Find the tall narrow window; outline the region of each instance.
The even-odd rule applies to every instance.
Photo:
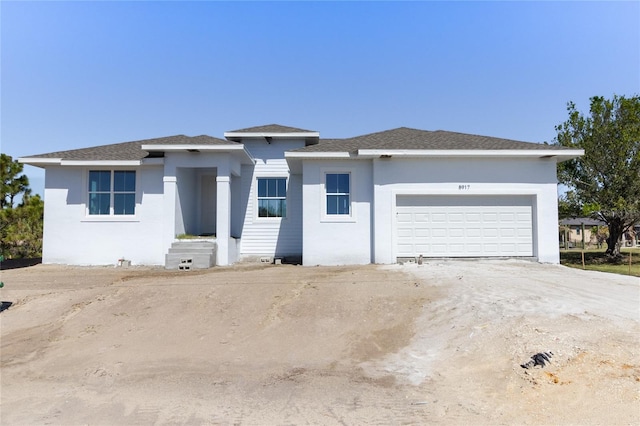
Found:
[[[89,171],[89,215],[110,215],[111,182],[111,171]]]
[[[135,207],[135,180],[136,176],[135,171],[114,171],[114,215],[133,215]]]
[[[326,209],[326,215],[350,215],[350,173],[328,173],[325,175]]]
[[[258,188],[258,217],[286,217],[286,178],[257,178]]]
[[[95,171],[89,171],[88,206],[88,215],[135,215],[135,205],[136,171]]]

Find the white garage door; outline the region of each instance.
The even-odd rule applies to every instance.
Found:
[[[421,255],[429,257],[533,256],[532,231],[532,196],[420,196],[397,196],[397,257],[415,257]]]

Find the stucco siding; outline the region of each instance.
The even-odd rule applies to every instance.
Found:
[[[541,262],[559,263],[559,254],[557,240],[557,199],[556,164],[554,160],[542,161],[535,159],[528,160],[506,159],[455,159],[439,158],[433,159],[410,160],[382,159],[374,160],[373,174],[375,206],[375,228],[374,257],[376,263],[394,263],[396,259],[396,248],[397,237],[395,224],[396,200],[397,195],[496,195],[531,196],[533,205],[533,244],[534,256]]]
[[[314,265],[367,264],[372,262],[372,228],[372,173],[371,160],[351,161],[306,161],[303,165],[303,265]],[[351,218],[337,219],[325,216],[326,202],[324,191],[325,173],[351,173]]]
[[[45,176],[45,209],[43,263],[54,263],[84,265],[99,265],[116,264],[119,259],[124,257],[136,264],[164,264],[164,257],[162,238],[163,196],[162,167],[146,167],[137,169],[136,210],[135,218],[98,218],[86,214],[88,168],[48,167]]]

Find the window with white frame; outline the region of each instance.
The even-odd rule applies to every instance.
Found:
[[[350,183],[351,177],[350,173],[325,173],[326,215],[351,215],[350,205],[351,192]]]
[[[135,209],[136,171],[129,171],[89,170],[88,199],[88,215],[135,215]]]
[[[257,178],[258,188],[258,217],[281,218],[286,216],[286,178]]]

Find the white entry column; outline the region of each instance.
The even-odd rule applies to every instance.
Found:
[[[230,176],[216,176],[217,192],[216,232],[217,254],[217,260],[216,264],[223,266],[229,264],[229,246],[231,217],[230,214],[231,207]]]
[[[163,181],[163,253],[168,253],[168,251],[175,238],[176,197],[177,193],[177,180],[176,176],[164,176]]]

